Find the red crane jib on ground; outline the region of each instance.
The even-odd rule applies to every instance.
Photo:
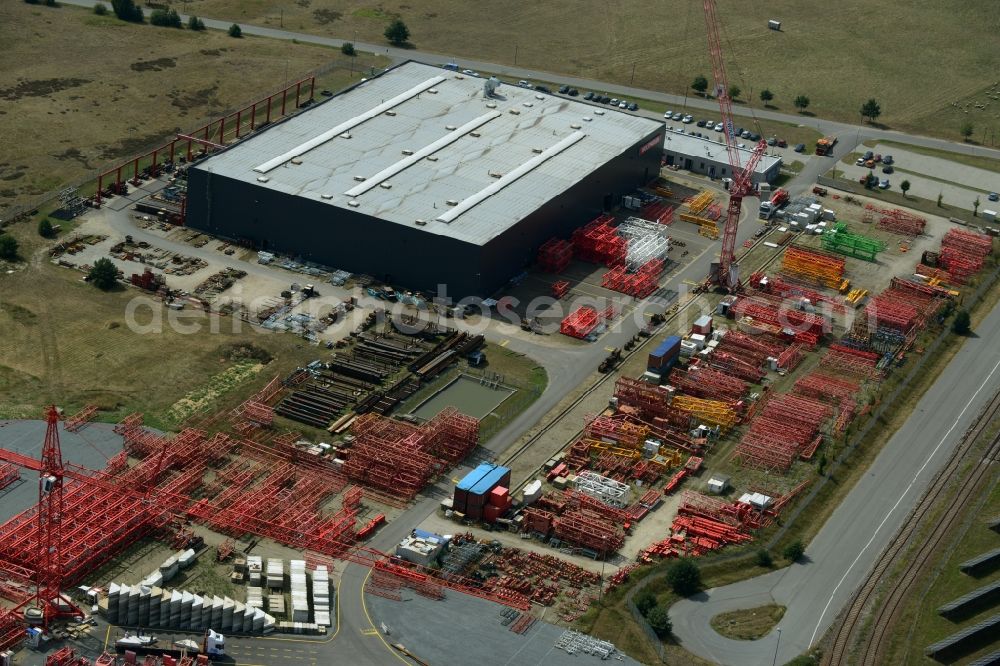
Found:
[[[753,191],[752,176],[768,145],[763,139],[754,147],[746,164],[741,167],[740,150],[733,132],[734,126],[728,80],[722,55],[722,48],[715,0],[704,0],[704,12],[706,21],[710,54],[718,101],[723,120],[724,134],[733,180],[729,190],[730,196],[726,219],[724,225],[717,283],[730,291],[735,291],[739,285],[739,277],[732,268],[735,261],[735,246],[742,199]]]

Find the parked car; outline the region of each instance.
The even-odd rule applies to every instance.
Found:
[[[757,133],[751,133],[749,139],[755,142],[759,142],[761,138],[761,135]]]
[[[593,99],[595,95],[594,94],[593,92],[589,91],[584,95],[584,99],[589,101]]]
[[[626,109],[628,106],[628,102],[624,100],[620,100],[618,107],[622,109]]]
[[[892,174],[894,171],[894,167],[891,165],[884,165],[882,169],[882,172],[886,174]]]
[[[772,137],[767,140],[767,145],[772,147],[776,145],[778,140],[774,137]]]
[[[690,124],[694,121],[693,117],[689,114],[684,116],[683,115],[682,122],[686,124]]]
[[[607,104],[609,103],[611,99],[609,96],[603,95],[600,100],[602,104]]]
[[[696,124],[698,127],[702,128],[706,126],[706,121],[702,119],[697,121]]]
[[[994,192],[990,192],[988,195],[988,200],[992,202],[996,202],[1000,199],[1000,195],[997,194],[999,193]]]
[[[620,101],[616,98],[611,98],[610,103],[613,106],[617,106],[619,102]]]
[[[737,148],[744,149],[746,148],[746,144],[744,143],[739,143]]]
[[[579,93],[578,89],[572,88],[570,88],[569,93],[568,91],[569,96],[575,97],[579,95]]]
[[[561,94],[567,94],[570,88],[566,85],[562,85],[557,91]]]
[[[794,148],[794,152],[799,153],[804,153],[805,149],[805,145],[802,143],[798,143]]]
[[[783,139],[778,139],[777,144],[778,147],[785,148],[788,146],[787,141]]]
[[[882,162],[883,156],[880,154],[875,153],[874,158],[873,158],[876,163],[878,163]]]
[[[872,160],[874,157],[874,152],[869,150],[864,153],[864,157],[865,161]]]
[[[536,85],[535,88],[536,91],[548,94],[551,94],[552,91],[546,86],[542,85]]]
[[[633,112],[638,110],[639,108],[638,104],[634,102],[633,102],[628,105],[628,110],[633,111]]]
[[[678,121],[682,121],[684,117],[685,117],[683,113],[678,112],[673,114],[673,120]]]
[[[733,133],[735,137],[741,137],[744,131],[745,130],[741,127],[736,127]]]
[[[855,161],[856,166],[864,166],[865,164],[865,159],[864,157],[860,157]]]
[[[722,132],[724,128],[724,127],[723,123],[719,122],[721,123],[716,123],[714,127],[714,131],[718,132]]]
[[[879,188],[882,189],[888,189],[890,186],[890,182],[888,179],[884,179],[879,182]]]
[[[463,69],[462,73],[468,76],[476,77],[480,77],[478,73],[472,70],[468,69]]]
[[[865,167],[871,169],[875,168],[875,163],[873,159],[868,159],[865,163]]]
[[[517,83],[518,86],[525,88],[531,88],[532,84],[526,80],[519,80]]]
[[[894,163],[894,160],[892,156],[887,154],[883,156],[882,160],[883,164],[885,164],[890,165]]]

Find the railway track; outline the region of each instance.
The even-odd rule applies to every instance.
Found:
[[[852,601],[834,636],[832,648],[825,654],[822,662],[824,666],[837,666],[848,662],[853,642],[857,641],[864,624],[864,611],[871,603],[879,602],[874,612],[870,634],[862,640],[853,658],[854,663],[872,666],[884,663],[884,653],[891,630],[902,609],[902,604],[931,557],[940,550],[947,534],[962,518],[966,509],[975,498],[981,482],[994,469],[990,464],[1000,460],[1000,434],[993,437],[981,459],[974,462],[972,469],[959,480],[959,487],[943,515],[937,519],[932,532],[923,539],[912,553],[907,551],[915,535],[937,503],[952,485],[979,438],[993,419],[1000,415],[1000,391],[981,413],[945,466],[934,479],[931,485],[893,540],[878,559],[872,572]],[[905,555],[908,559],[902,574],[882,598],[876,598],[882,579]]]

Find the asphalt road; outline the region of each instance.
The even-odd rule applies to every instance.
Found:
[[[674,605],[669,611],[675,634],[685,649],[720,664],[744,666],[771,665],[777,648],[777,663],[782,664],[804,652],[825,634],[837,615],[864,580],[875,561],[901,525],[983,407],[1000,388],[1000,347],[994,343],[1000,333],[1000,308],[995,308],[922,398],[907,421],[888,442],[880,455],[808,546],[803,562],[770,574],[712,590]],[[710,619],[718,613],[770,603],[786,605],[785,617],[780,623],[780,647],[777,629],[758,641],[736,641],[724,638],[709,627]]]

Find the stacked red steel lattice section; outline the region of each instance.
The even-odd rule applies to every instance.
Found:
[[[612,319],[614,315],[614,305],[608,305],[602,313],[590,306],[581,306],[561,321],[560,332],[565,335],[583,340],[589,335],[601,324]]]
[[[620,527],[602,515],[591,510],[580,508],[566,511],[553,520],[554,534],[562,541],[591,550],[599,555],[614,553],[624,545],[624,533]]]
[[[769,398],[760,414],[752,421],[749,429],[734,452],[734,459],[744,466],[778,472],[787,472],[795,460],[804,454],[810,455],[818,444],[819,428],[832,412],[829,406],[814,399],[787,394]]]
[[[547,241],[539,248],[537,256],[537,262],[539,270],[550,273],[562,273],[568,266],[573,257],[574,250],[573,243],[567,240],[556,238],[552,238]]]
[[[65,420],[64,427],[67,431],[76,432],[83,428],[97,413],[98,407],[94,405],[86,405],[81,411]]]
[[[952,276],[962,281],[981,270],[986,257],[992,253],[993,243],[991,236],[953,228],[946,233],[942,240],[938,261],[941,266]]]
[[[614,218],[611,214],[605,214],[572,233],[572,242],[575,256],[585,261],[604,265],[610,267],[618,266],[624,263],[627,251],[627,240],[619,235],[617,229],[613,224]]]
[[[878,228],[894,233],[907,236],[914,237],[923,233],[926,223],[925,219],[910,212],[899,209],[891,209],[881,211],[882,214],[878,222]]]
[[[836,298],[828,296],[809,288],[786,281],[779,276],[767,276],[762,272],[751,274],[750,285],[762,292],[788,299],[799,301],[806,299],[814,306],[827,310],[832,313],[841,314],[846,313],[846,306]]]
[[[906,335],[914,332],[925,324],[928,318],[937,312],[947,294],[945,290],[904,279],[893,278],[888,288],[868,302],[864,311],[868,321],[878,328],[886,329]]]
[[[837,345],[831,345],[830,350],[820,359],[820,367],[828,372],[842,375],[856,379],[878,379],[881,374],[877,369],[877,365],[881,357],[878,353]]]
[[[744,380],[708,367],[698,366],[690,366],[688,370],[674,369],[669,376],[669,384],[687,394],[701,398],[731,402],[740,400],[747,393],[748,385]]]
[[[749,317],[755,322],[759,321],[782,330],[791,329],[795,340],[806,344],[815,345],[829,327],[828,321],[820,315],[803,311],[757,297],[745,297],[737,300],[731,310],[736,317]]]
[[[359,416],[352,425],[352,432],[355,436],[344,471],[352,480],[364,483],[390,495],[410,500],[432,480],[439,472],[463,459],[478,444],[479,426],[478,420],[461,414],[454,407],[448,407],[425,424],[419,426],[371,414]]]
[[[602,276],[602,287],[641,299],[651,295],[658,287],[658,276],[662,272],[664,264],[663,259],[654,259],[641,266],[637,272],[629,273],[623,265],[616,266]]]
[[[673,222],[674,208],[666,202],[662,200],[655,200],[642,207],[640,214],[643,219],[656,222],[661,224],[668,225]]]
[[[0,491],[20,479],[20,470],[14,465],[6,463],[0,463]]]

